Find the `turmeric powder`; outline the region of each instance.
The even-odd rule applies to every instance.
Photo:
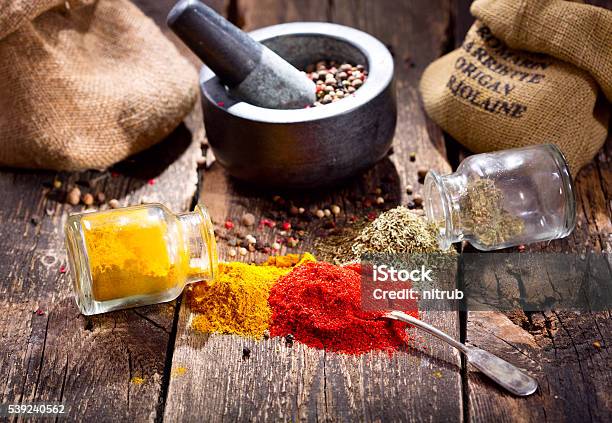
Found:
[[[148,209],[125,209],[121,212],[99,213],[82,216],[82,226],[91,272],[92,283],[91,288],[95,301],[106,301],[136,296],[160,293],[182,285],[189,268],[188,259],[184,250],[180,250],[174,254],[168,248],[165,237],[168,230],[167,224],[158,218],[151,218]]]
[[[208,283],[204,282],[191,285],[187,291],[187,299],[192,311],[198,313],[193,319],[191,325],[193,329],[204,332],[228,333],[257,339],[261,339],[268,326],[271,313],[268,303],[268,299],[270,288],[278,279],[291,271],[293,267],[306,262],[316,261],[312,254],[306,253],[301,257],[296,254],[270,257],[263,265],[256,265],[234,262],[219,264],[218,276],[213,281]]]

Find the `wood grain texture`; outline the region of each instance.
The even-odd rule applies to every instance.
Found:
[[[496,389],[493,384],[472,368],[468,368],[466,419],[474,421],[608,421],[612,420],[612,394],[609,388],[612,382],[612,361],[609,350],[612,339],[612,316],[610,311],[591,313],[555,312],[539,313],[526,313],[519,310],[513,313],[470,312],[467,321],[467,342],[488,350],[525,369],[539,380],[540,388],[533,397],[517,398]],[[573,234],[566,239],[529,246],[529,251],[581,253],[591,251],[612,252],[612,188],[612,136],[609,139],[594,161],[580,172],[575,182],[578,204],[577,226]],[[460,44],[464,33],[474,20],[469,14],[469,0],[456,0],[457,4],[455,28],[456,44]],[[587,3],[612,9],[611,0],[600,0]]]
[[[487,421],[493,418],[503,421],[534,421],[538,420],[569,421],[610,421],[612,417],[612,393],[609,388],[612,382],[612,361],[609,350],[612,339],[612,321],[610,311],[577,313],[568,311],[556,311],[544,313],[526,313],[519,310],[508,315],[486,312],[469,312],[467,326],[467,341],[501,356],[527,370],[539,380],[540,389],[534,396],[524,399],[515,398],[491,388],[491,384],[470,368],[468,384],[470,420]],[[568,238],[530,247],[528,251],[583,253],[591,251],[611,252],[612,224],[610,220],[612,199],[609,182],[612,177],[612,169],[610,158],[612,138],[607,143],[594,162],[581,171],[576,181],[578,208],[578,224],[573,234]]]
[[[124,205],[155,201],[162,201],[178,212],[190,208],[197,182],[197,158],[201,154],[200,139],[194,138],[183,123],[162,143],[116,166],[117,176],[98,172],[64,173],[0,170],[0,224],[2,231],[0,243],[0,403],[65,402],[70,419],[89,421],[95,418],[106,421],[153,420],[157,414],[167,348],[174,317],[174,304],[166,304],[86,318],[80,314],[74,302],[69,275],[61,270],[66,264],[63,236],[63,226],[69,213],[83,211],[83,206],[73,207],[64,203],[65,190],[75,185],[99,178],[94,188],[81,186],[82,191],[105,192],[108,199],[116,198]],[[64,183],[60,191],[47,188],[55,178]],[[188,119],[188,125],[201,125],[201,115]],[[134,377],[143,377],[144,383],[136,384],[129,382]],[[156,184],[146,183],[153,178]]]
[[[226,335],[202,335],[190,330],[191,313],[184,303],[181,309],[173,365],[174,369],[186,368],[184,373],[175,372],[170,382],[165,417],[167,421],[276,420],[393,421],[458,420],[462,419],[459,357],[450,348],[416,333],[414,348],[391,357],[375,353],[352,357],[312,349],[296,343],[291,349],[278,339],[259,342]],[[277,220],[285,215],[290,205],[308,209],[327,208],[336,203],[343,212],[335,218],[307,221],[291,217],[292,224],[303,226],[307,234],[296,251],[312,251],[316,237],[325,236],[330,220],[338,227],[344,227],[350,215],[365,215],[368,209],[361,200],[365,197],[375,198],[376,188],[381,189],[385,202],[383,210],[408,201],[405,186],[411,183],[419,193],[416,171],[417,164],[448,172],[442,135],[426,118],[418,101],[416,82],[425,65],[439,55],[444,42],[450,12],[448,2],[286,1],[252,1],[240,0],[238,18],[246,30],[281,22],[303,20],[328,20],[361,28],[382,39],[396,55],[399,122],[394,143],[394,153],[371,170],[340,187],[305,193],[271,192],[246,186],[229,178],[219,166],[215,165],[204,173],[199,199],[208,207],[221,237],[220,252],[222,259],[229,259],[227,242],[236,237],[222,227],[225,219],[232,218],[236,223],[244,212]],[[458,322],[455,313],[438,313],[422,317],[458,338]],[[278,229],[266,229],[255,233],[259,242],[270,243],[280,237]],[[266,257],[260,253],[251,253],[245,258],[250,261],[261,261]],[[242,361],[242,350],[245,345],[252,350],[250,359]],[[418,163],[409,162],[409,152],[417,152]],[[282,204],[272,199],[275,194],[283,196]],[[238,225],[237,230],[247,234],[247,229]]]
[[[167,37],[173,42],[181,54],[187,58],[195,66],[199,69],[202,65],[202,61],[169,29],[166,23],[166,18],[169,12],[179,0],[132,0],[134,4],[140,8],[144,14],[153,19],[164,34]],[[203,2],[225,17],[230,9],[231,0],[203,0]]]

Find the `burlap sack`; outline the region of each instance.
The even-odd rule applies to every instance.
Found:
[[[197,93],[197,75],[194,69],[162,34],[153,22],[126,0],[74,0],[67,2],[56,0],[0,0],[0,165],[20,167],[71,170],[107,167],[160,141],[176,127],[193,106]]]
[[[475,0],[471,12],[484,21],[477,20],[468,33],[462,47],[435,61],[425,71],[419,84],[426,112],[446,131],[473,152],[484,152],[542,143],[556,143],[567,157],[573,174],[590,161],[604,143],[607,132],[609,105],[603,96],[598,97],[599,87],[608,92],[611,85],[612,50],[611,45],[612,12],[604,9],[558,0]],[[508,47],[506,42],[512,43],[518,50]]]

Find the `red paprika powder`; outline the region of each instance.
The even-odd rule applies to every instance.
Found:
[[[322,262],[315,262],[297,267],[290,273],[282,277],[271,289],[269,301],[272,311],[270,330],[271,336],[285,336],[291,333],[296,340],[312,347],[350,354],[359,354],[374,350],[393,352],[408,344],[407,323],[384,318],[385,311],[364,311],[361,307],[361,277],[358,266],[340,267]],[[418,318],[418,312],[414,310],[409,313]]]

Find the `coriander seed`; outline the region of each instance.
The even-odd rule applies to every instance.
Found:
[[[72,205],[74,206],[78,205],[81,199],[81,192],[79,188],[75,187],[68,192],[67,197],[67,202]]]

